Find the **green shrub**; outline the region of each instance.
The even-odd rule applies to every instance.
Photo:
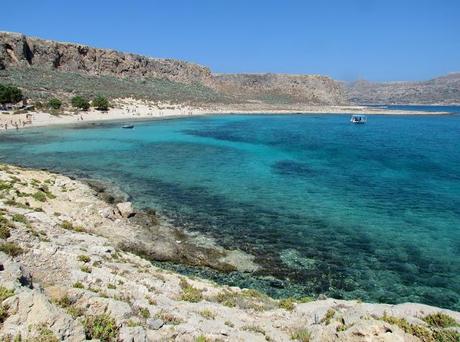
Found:
[[[459,326],[455,319],[448,315],[440,312],[433,314],[427,316],[423,318],[422,319],[431,326],[435,328],[443,328],[450,327]]]
[[[8,317],[8,307],[6,306],[0,305],[0,323],[3,323]]]
[[[80,96],[76,96],[71,99],[71,103],[73,107],[84,110],[84,111],[88,110],[90,106],[89,101],[84,98]]]
[[[0,285],[0,303],[4,301],[6,299],[14,295],[14,291],[5,287]]]
[[[101,111],[105,111],[108,110],[109,106],[109,102],[106,97],[101,96],[97,96],[92,102],[92,106],[96,109]]]
[[[66,312],[75,319],[83,315],[84,311],[82,308],[77,307],[73,305],[68,307],[67,306]]]
[[[13,257],[15,257],[23,253],[24,252],[22,248],[20,246],[13,242],[2,242],[4,243],[0,243],[0,251],[1,251]]]
[[[452,329],[438,329],[440,330],[435,330],[433,333],[433,337],[436,342],[459,342],[460,340],[460,332],[457,331]]]
[[[74,228],[72,223],[66,220],[65,220],[60,224],[61,226],[61,228],[68,230],[73,230]]]
[[[29,222],[28,220],[24,215],[20,214],[14,214],[12,218],[14,220],[12,221],[19,222],[24,224],[28,224]]]
[[[42,191],[39,191],[35,192],[32,196],[34,199],[40,202],[44,202],[48,199],[47,198],[46,194]]]
[[[34,342],[58,342],[60,341],[56,336],[51,329],[44,324],[41,324],[37,326],[37,331],[38,335],[34,338]]]
[[[180,297],[181,300],[195,303],[199,302],[203,300],[202,291],[198,290],[188,283],[185,279],[181,279],[180,284],[181,289],[182,287],[182,293]]]
[[[139,310],[139,314],[145,319],[150,318],[150,311],[146,308],[140,308]]]
[[[214,320],[216,318],[216,314],[212,311],[208,309],[205,309],[199,312],[201,316],[205,318],[210,320]]]
[[[384,315],[381,319],[386,322],[397,326],[407,333],[413,335],[417,337],[423,341],[432,341],[432,332],[428,329],[422,326],[414,324],[409,323],[406,319],[392,316],[388,316],[384,311]]]
[[[110,315],[106,314],[96,315],[86,316],[83,321],[83,325],[85,329],[85,334],[87,339],[99,339],[104,342],[109,341],[116,341],[118,337],[118,333],[119,329],[114,319]]]
[[[329,325],[331,321],[335,314],[335,310],[334,310],[331,308],[330,307],[321,321],[321,322],[325,322],[326,325]]]
[[[80,270],[83,272],[87,273],[91,273],[92,271],[92,269],[86,265],[82,265],[84,266],[81,266]]]
[[[78,257],[78,261],[80,261],[86,263],[90,262],[91,260],[91,258],[89,256],[85,255],[79,255]]]
[[[62,104],[62,101],[56,98],[53,98],[48,101],[48,106],[49,108],[57,110],[61,108]]]
[[[11,236],[10,232],[10,228],[8,226],[1,224],[0,225],[0,239],[6,239],[10,237]]]
[[[9,86],[1,85],[0,83],[0,104],[12,103],[16,103],[22,100],[23,97],[22,92],[20,89],[14,86]]]
[[[7,190],[11,190],[13,187],[13,185],[9,182],[1,180],[0,181],[0,191]]]
[[[83,283],[79,282],[81,281],[76,281],[78,282],[74,283],[73,287],[75,288],[84,289],[84,287]]]
[[[301,329],[294,330],[291,334],[291,339],[294,340],[302,342],[309,342],[310,340],[311,333],[306,329],[305,328],[301,328]]]
[[[66,295],[61,298],[55,301],[56,302],[54,303],[63,308],[67,308],[72,305],[72,302],[70,298]]]
[[[295,303],[293,299],[291,298],[286,298],[279,301],[279,307],[289,311],[292,311],[295,307]]]

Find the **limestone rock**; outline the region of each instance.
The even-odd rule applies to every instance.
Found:
[[[121,202],[123,203],[118,203],[116,206],[121,216],[125,218],[129,218],[135,215],[135,212],[132,206],[132,203],[130,202]]]
[[[164,324],[164,322],[160,319],[148,319],[146,322],[148,328],[153,330],[157,330],[161,328]]]
[[[119,340],[125,342],[143,342],[147,341],[146,333],[144,329],[140,326],[132,327],[123,326],[120,330],[119,335]]]
[[[36,290],[24,291],[16,295],[5,300],[3,304],[8,308],[9,317],[4,321],[2,329],[2,334],[15,336],[19,330],[23,338],[29,336],[34,330],[33,328],[31,333],[29,327],[38,328],[42,326],[48,327],[60,340],[73,341],[82,341],[85,337],[83,327],[71,317],[62,310],[53,305],[44,294]]]

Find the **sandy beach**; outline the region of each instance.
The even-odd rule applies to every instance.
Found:
[[[350,115],[355,114],[378,115],[447,115],[447,112],[438,112],[395,110],[391,110],[383,108],[360,106],[303,106],[299,108],[285,108],[259,107],[255,105],[230,105],[194,107],[185,105],[164,103],[156,103],[126,98],[128,99],[116,99],[111,102],[111,107],[108,111],[103,112],[92,109],[87,111],[65,110],[60,115],[53,115],[46,111],[31,111],[27,113],[15,114],[8,112],[0,112],[0,130],[15,130],[17,125],[19,130],[25,127],[32,127],[89,122],[99,122],[117,120],[122,120],[130,121],[138,119],[155,119],[220,114],[339,114]]]

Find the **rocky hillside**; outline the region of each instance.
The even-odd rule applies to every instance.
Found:
[[[460,104],[460,73],[454,73],[446,76],[436,78],[428,81],[416,82],[398,82],[376,83],[365,81],[359,81],[346,85],[346,94],[349,101],[355,104]]]
[[[275,300],[257,291],[217,285],[207,281],[189,278],[158,268],[145,259],[131,253],[123,242],[139,239],[141,224],[136,219],[141,213],[134,211],[129,203],[108,204],[96,196],[97,192],[84,184],[66,177],[46,172],[1,165],[0,172],[0,340],[5,341],[159,341],[382,341],[459,341],[460,313],[419,304],[386,305],[329,299],[314,300],[310,298]],[[151,236],[160,238],[147,247],[157,249],[148,257],[155,257],[164,247],[172,253],[186,255],[186,250],[181,245],[189,243],[186,237],[170,241],[166,229],[162,231],[153,230]],[[242,264],[240,260],[221,251],[218,263]],[[142,240],[150,240],[143,231]]]
[[[341,104],[345,103],[341,85],[337,82],[325,76],[295,75],[214,75],[208,68],[179,60],[153,58],[111,50],[94,48],[83,45],[50,41],[7,32],[0,32],[0,82],[9,83],[22,87],[30,97],[47,97],[57,94],[64,94],[96,92],[112,97],[138,97],[154,100],[169,100],[173,102],[220,103],[266,103],[270,105],[277,104]]]

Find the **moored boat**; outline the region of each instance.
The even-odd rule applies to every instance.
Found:
[[[363,124],[367,122],[367,117],[364,115],[352,115],[350,122],[354,123],[355,124]]]

